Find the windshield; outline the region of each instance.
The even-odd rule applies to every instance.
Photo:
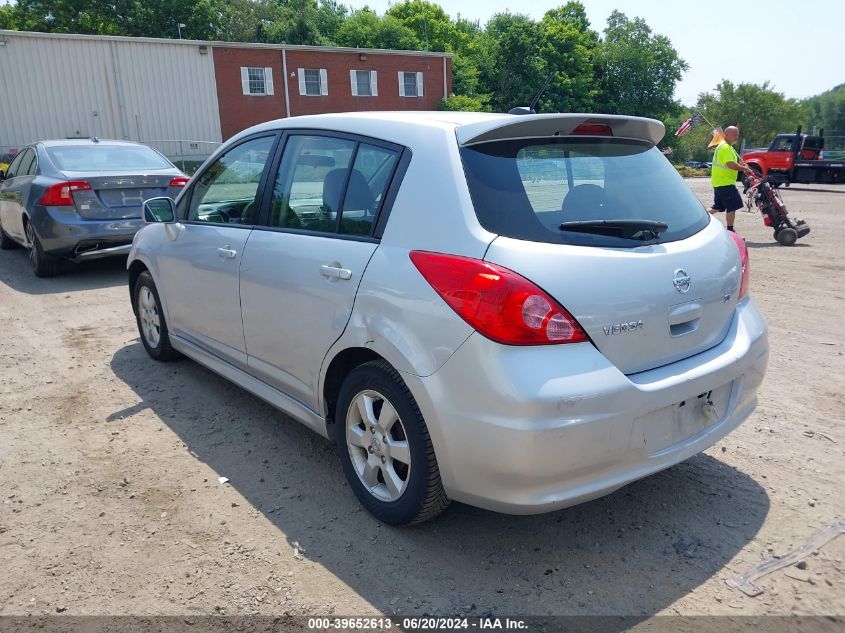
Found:
[[[148,147],[139,145],[109,145],[100,143],[96,145],[87,145],[59,146],[47,148],[47,153],[59,169],[63,171],[124,171],[133,170],[144,171],[149,170],[172,169],[173,165],[158,153]]]
[[[567,230],[565,223],[604,220],[643,220],[665,224],[667,228],[649,243],[674,241],[688,237],[706,226],[710,220],[702,205],[662,154],[648,144],[636,141],[608,138],[567,138],[563,139],[526,139],[492,142],[462,148],[461,153],[470,192],[479,221],[489,231],[513,238],[545,242],[600,246],[635,247],[643,244],[642,240],[608,235],[606,231]]]

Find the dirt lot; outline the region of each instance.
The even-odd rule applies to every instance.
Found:
[[[794,248],[777,247],[757,215],[740,212],[736,225],[751,246],[751,291],[769,320],[772,355],[757,412],[743,426],[705,454],[597,501],[548,515],[511,518],[455,504],[439,520],[411,529],[389,529],[363,512],[345,484],[331,444],[189,360],[165,365],[150,362],[137,338],[121,261],[88,265],[55,280],[34,279],[23,251],[0,252],[0,614],[357,614],[394,613],[539,615],[548,614],[845,614],[845,535],[830,543],[802,569],[781,570],[759,581],[765,592],[754,599],[726,586],[725,579],[800,545],[828,523],[843,519],[845,384],[845,265],[842,260],[845,188],[784,189],[792,213],[806,218],[814,231]],[[710,202],[707,180],[688,181],[703,200]]]

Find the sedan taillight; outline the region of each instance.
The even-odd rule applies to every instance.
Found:
[[[189,182],[189,178],[185,177],[172,177],[168,186],[173,187],[183,187]]]
[[[83,181],[70,181],[54,184],[46,189],[37,203],[44,206],[70,206],[74,205],[73,192],[78,191],[87,191],[92,189],[91,185],[87,182]]]

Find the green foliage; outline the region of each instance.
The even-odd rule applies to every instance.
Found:
[[[845,136],[845,84],[841,84],[830,90],[808,99],[804,102],[808,110],[807,130],[815,130],[824,129],[826,136]]]
[[[490,108],[487,97],[473,97],[462,95],[452,95],[447,98],[442,99],[438,105],[438,109],[444,111],[458,111],[481,112],[489,112]]]
[[[540,48],[542,44],[542,31],[539,25],[527,16],[518,14],[503,13],[496,15],[488,22],[484,36],[484,45],[490,58],[490,64],[480,69],[480,80],[483,92],[491,94],[491,105],[494,111],[506,111],[517,105],[527,105],[540,87],[544,78],[545,65],[540,55]]]
[[[394,5],[386,12],[386,16],[392,17],[398,20],[405,26],[412,30],[424,49],[431,51],[454,51],[460,49],[463,35],[440,6],[425,0],[405,0],[404,2]]]
[[[788,99],[782,93],[776,92],[767,81],[760,85],[745,83],[734,85],[730,80],[723,80],[716,88],[714,93],[700,93],[697,107],[714,125],[724,127],[735,124],[740,130],[741,138],[745,140],[746,145],[751,147],[768,145],[776,134],[793,131],[807,119],[807,109],[802,103],[794,99]]]
[[[17,22],[11,6],[9,5],[2,5],[0,8],[0,29],[12,30],[17,29]]]
[[[18,29],[48,32],[161,37],[177,38],[179,23],[187,25],[182,29],[182,37],[193,39],[211,39],[219,34],[222,23],[223,10],[219,0],[147,0],[140,2],[125,0],[110,2],[103,0],[19,0],[11,9]]]
[[[584,112],[593,110],[594,100],[598,93],[598,86],[591,68],[598,45],[598,34],[590,29],[583,3],[570,1],[565,5],[547,12],[540,23],[542,42],[540,48],[540,57],[544,66],[543,78],[550,73],[554,73],[554,78],[540,103],[541,111]]]
[[[631,19],[616,9],[609,17],[604,39],[596,58],[595,66],[602,93],[597,107],[599,111],[660,118],[677,110],[677,105],[674,100],[674,90],[688,66],[673,47],[666,36],[654,34],[642,18]]]
[[[355,12],[342,23],[337,32],[335,40],[338,45],[343,46],[367,48],[380,48],[400,50],[414,50],[420,48],[420,44],[413,31],[393,16],[387,15],[380,17],[369,9],[363,9]]]

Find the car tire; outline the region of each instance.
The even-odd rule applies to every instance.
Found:
[[[384,360],[362,364],[350,372],[340,388],[335,417],[335,440],[343,471],[353,492],[365,508],[384,523],[397,526],[421,523],[441,513],[450,502],[443,488],[435,454],[425,422],[412,395],[397,371]]]
[[[51,277],[57,275],[61,272],[61,261],[44,253],[39,239],[35,232],[31,222],[27,221],[25,227],[26,238],[29,243],[29,259],[33,272],[37,277],[42,278]]]
[[[149,272],[145,271],[139,274],[133,289],[132,303],[142,344],[151,358],[158,361],[169,361],[178,358],[182,355],[172,347],[166,322],[157,288]]]

